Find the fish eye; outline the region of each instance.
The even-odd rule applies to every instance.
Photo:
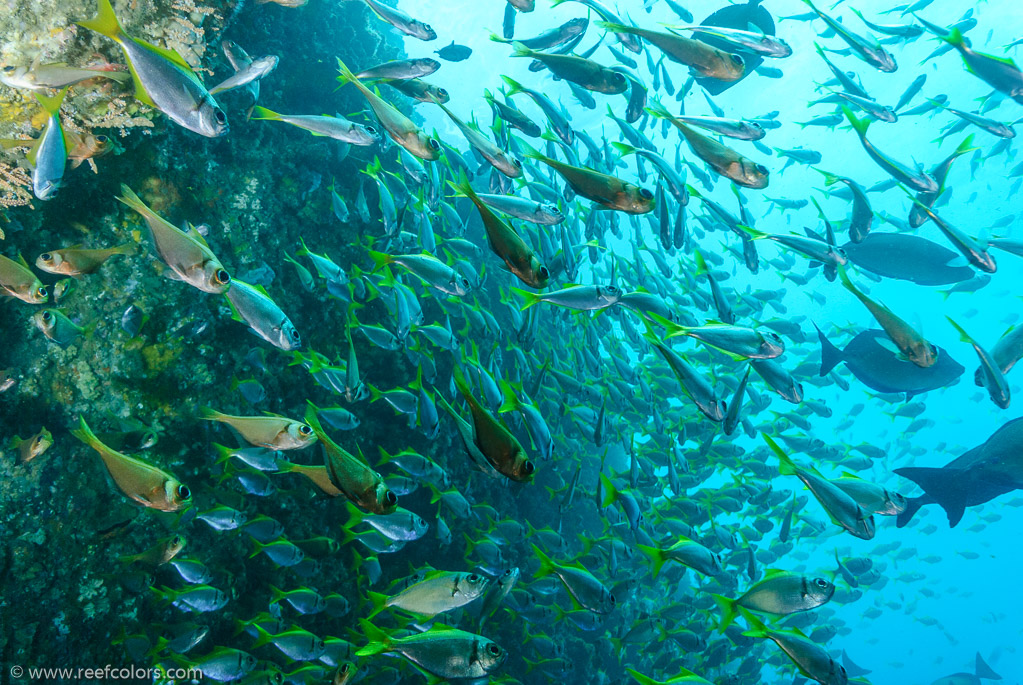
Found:
[[[437,151],[441,150],[439,142],[435,139],[431,138],[428,141],[429,146],[434,150]]]
[[[214,111],[214,116],[217,123],[222,124],[226,123],[226,115],[222,110],[218,109]]]
[[[818,587],[823,588],[827,588],[829,585],[828,581],[822,578],[817,578],[813,581]]]
[[[653,194],[650,190],[645,188],[641,188],[639,192],[640,196],[644,199],[648,200],[654,198]]]
[[[609,593],[609,598],[612,605],[612,606],[616,605],[617,601],[614,595]]]
[[[191,495],[190,489],[184,484],[180,484],[176,490],[177,495],[180,500],[186,500],[190,499]]]
[[[14,72],[15,68],[16,67],[10,66],[6,66],[2,68],[5,73],[10,73]]]
[[[528,460],[524,463],[523,468],[527,475],[531,474],[535,472],[535,466],[533,462]]]
[[[316,644],[317,649],[321,650],[326,648],[325,647],[325,642],[322,640],[318,640]]]
[[[44,261],[48,262],[52,261],[52,255],[49,253],[45,253],[39,256],[42,261]]]
[[[550,276],[550,272],[546,266],[541,266],[538,273],[540,280],[544,281],[548,280]]]
[[[97,135],[95,138],[96,142],[100,143],[101,144],[105,144],[109,142],[109,138],[105,135]]]
[[[428,24],[422,24],[423,29],[428,33],[432,33],[433,31],[432,27]]]
[[[616,83],[620,83],[625,81],[625,76],[620,73],[616,72],[615,72],[612,78]]]
[[[449,97],[449,95],[446,89],[442,88],[437,88],[437,92],[440,97],[445,99]]]
[[[385,494],[384,499],[387,505],[395,505],[398,501],[396,496],[393,491],[388,490]]]
[[[41,317],[43,321],[48,323],[49,322],[53,319],[53,317],[52,313],[48,311],[44,311]]]
[[[467,580],[472,583],[478,582],[480,580],[480,576],[477,574],[473,573],[468,576]]]
[[[377,135],[377,131],[374,126],[367,125],[366,124],[365,129],[370,135]]]
[[[38,298],[45,299],[48,297],[48,293],[46,288],[47,287],[43,286],[36,289],[36,294]]]
[[[230,275],[223,269],[218,269],[215,274],[215,280],[222,285],[230,283],[231,279]]]
[[[763,175],[768,175],[769,171],[764,165],[760,164],[756,164],[754,168],[759,173]]]
[[[297,329],[291,329],[290,334],[289,334],[292,339],[296,341],[300,339],[300,335]]]
[[[310,436],[313,432],[312,428],[308,425],[302,424],[298,429],[299,433],[304,436]]]
[[[519,159],[515,158],[512,159],[512,164],[518,168],[522,169],[522,163]]]
[[[489,653],[494,656],[499,656],[501,653],[501,648],[495,643],[489,643],[486,648]]]
[[[345,663],[340,667],[339,672],[340,674],[344,675],[348,673],[350,669],[350,665],[349,663]]]
[[[733,63],[738,66],[744,66],[744,61],[742,57],[736,54],[731,54],[730,57]]]

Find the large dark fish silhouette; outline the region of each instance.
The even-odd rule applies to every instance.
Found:
[[[923,368],[901,358],[893,348],[893,344],[883,330],[872,329],[859,332],[842,350],[832,344],[821,331],[817,329],[822,348],[820,376],[825,376],[842,361],[858,380],[874,390],[884,393],[904,393],[911,396],[954,384],[965,369],[943,349],[937,347],[937,361],[931,367]]]
[[[968,451],[945,466],[940,468],[910,467],[895,469],[895,473],[918,484],[926,492],[923,496],[909,499],[907,509],[896,518],[898,527],[905,527],[922,505],[937,503],[946,510],[950,527],[955,527],[962,518],[966,507],[977,506],[1007,493],[1023,488],[1023,417],[1008,422],[989,437],[986,442]]]
[[[714,12],[700,24],[704,26],[715,26],[747,30],[759,30],[768,35],[775,35],[776,30],[774,20],[768,11],[760,6],[762,0],[750,0],[746,3],[730,5]],[[717,95],[749,76],[764,61],[761,57],[745,52],[740,52],[745,64],[744,76],[736,81],[726,82],[711,78],[696,77],[696,81],[712,95]],[[701,32],[694,32],[692,37],[732,54],[737,52],[734,45],[717,37]]]
[[[983,659],[979,651],[976,656],[974,673],[958,673],[947,676],[935,681],[931,685],[981,685],[981,679],[996,680],[1002,680],[1002,677],[993,670]]]
[[[974,276],[975,272],[967,266],[959,254],[938,244],[918,236],[896,233],[872,232],[859,243],[849,242],[842,246],[851,261],[858,266],[881,276],[911,281],[921,285],[945,285],[967,280]],[[962,266],[952,263],[963,262]]]

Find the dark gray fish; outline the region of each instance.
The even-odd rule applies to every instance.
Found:
[[[434,52],[442,59],[453,62],[460,62],[466,60],[472,55],[472,49],[466,46],[457,44],[453,40],[450,45]]]
[[[931,241],[913,235],[875,231],[869,234],[859,243],[849,242],[842,246],[848,257],[855,265],[882,276],[911,281],[920,285],[942,285],[961,282],[973,278],[975,272],[965,264],[965,260],[957,253]]]
[[[946,511],[950,527],[955,527],[964,515],[966,508],[976,506],[1018,489],[1023,482],[1023,418],[1017,418],[1003,425],[982,444],[968,451],[943,467],[908,467],[895,469],[894,472],[914,482],[926,492],[920,497],[909,499],[908,508],[896,518],[898,527],[906,526],[919,509],[926,504],[937,503]]]
[[[964,367],[957,362],[943,349],[937,347],[937,360],[932,366],[924,368],[903,359],[891,349],[890,340],[884,330],[876,329],[861,331],[842,349],[836,348],[818,328],[818,335],[822,346],[820,375],[825,376],[843,361],[855,377],[870,388],[883,393],[904,393],[911,396],[954,384],[964,371]]]

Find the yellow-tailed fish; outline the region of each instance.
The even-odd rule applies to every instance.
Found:
[[[343,494],[338,488],[333,485],[327,472],[326,466],[320,465],[302,465],[291,462],[283,461],[279,463],[279,473],[295,473],[303,476],[318,489],[321,493],[330,497],[337,497]]]
[[[53,444],[52,434],[43,426],[38,433],[26,439],[15,436],[11,442],[11,448],[19,451],[19,459],[21,463],[27,463],[45,453]]]
[[[44,309],[35,313],[31,318],[34,325],[49,339],[63,347],[69,345],[86,332],[85,328],[78,326],[59,310],[53,309]]]
[[[633,214],[641,214],[651,212],[654,206],[654,194],[649,190],[624,181],[616,177],[587,168],[573,166],[551,158],[534,151],[526,156],[542,161],[560,174],[577,194],[587,198],[605,208]]]
[[[391,514],[397,507],[398,497],[386,484],[381,476],[367,465],[364,460],[348,452],[326,435],[316,414],[316,408],[310,403],[305,416],[307,423],[311,426],[323,447],[326,470],[331,484],[356,506],[366,511],[377,514]]]
[[[704,161],[717,173],[733,181],[736,185],[753,189],[763,189],[769,185],[769,171],[764,165],[754,162],[728,147],[707,136],[698,133],[682,122],[661,105],[656,103],[652,106],[647,108],[647,112],[656,117],[670,121],[680,132],[694,154]]]
[[[364,85],[342,61],[337,59],[340,75],[337,80],[343,84],[351,82],[362,92],[379,121],[393,141],[415,156],[427,161],[433,161],[439,158],[441,147],[437,140],[429,136],[407,117]]]
[[[670,60],[688,67],[698,76],[729,82],[740,80],[745,73],[745,61],[740,55],[723,51],[699,40],[674,33],[667,33],[607,22],[596,22],[596,26],[618,33],[626,33],[639,36],[647,40],[657,47]]]
[[[845,668],[834,660],[825,648],[810,640],[797,629],[790,631],[777,631],[767,628],[764,623],[751,613],[744,609],[740,609],[740,613],[749,625],[749,629],[741,634],[747,637],[772,640],[784,651],[803,676],[824,685],[846,685],[848,678]]]
[[[277,450],[288,450],[303,449],[317,441],[316,435],[310,426],[299,421],[275,415],[257,416],[236,416],[224,414],[209,408],[204,408],[201,415],[203,419],[224,423],[232,427],[244,439],[252,445]]]
[[[473,394],[460,368],[454,366],[454,383],[468,404],[473,418],[473,442],[492,467],[507,478],[520,482],[531,481],[537,467],[526,455],[522,446],[512,433],[496,418],[480,404]]]
[[[843,267],[839,267],[838,271],[842,285],[857,298],[870,312],[874,318],[897,348],[897,352],[919,367],[926,368],[934,365],[937,360],[937,349],[909,324],[899,317],[886,306],[872,299],[861,291],[852,283]]]
[[[206,242],[194,227],[187,233],[168,222],[151,209],[126,185],[121,184],[122,197],[116,198],[143,216],[150,230],[150,237],[160,258],[177,278],[205,292],[222,295],[230,286],[231,277],[221,263],[212,252]]]
[[[391,596],[369,591],[368,596],[373,606],[370,618],[390,607],[394,607],[424,617],[432,617],[468,604],[483,595],[490,584],[489,579],[476,573],[441,571],[431,571],[421,580],[409,586],[395,595]]]
[[[506,268],[526,284],[537,289],[545,287],[550,277],[549,271],[536,254],[513,228],[501,219],[478,197],[464,175],[459,182],[449,182],[460,196],[468,197],[477,207],[486,231],[491,250],[504,261]]]
[[[515,57],[528,57],[539,61],[555,76],[575,84],[585,89],[605,94],[622,94],[629,88],[629,82],[623,73],[604,67],[595,61],[574,55],[564,55],[533,50],[519,42],[512,42]]]
[[[873,538],[876,530],[873,516],[864,510],[851,496],[812,467],[802,468],[795,464],[770,436],[763,434],[763,438],[779,460],[781,475],[794,475],[802,481],[822,506],[833,522],[846,530],[857,538],[868,540]]]
[[[49,115],[43,132],[32,146],[27,155],[27,160],[32,166],[33,193],[40,200],[48,200],[55,196],[61,186],[67,162],[67,148],[60,120],[60,109],[68,89],[64,88],[56,96],[50,97],[37,93],[33,94]]]
[[[17,262],[0,254],[0,294],[16,298],[30,304],[38,304],[45,303],[49,296],[48,290],[29,268],[27,264],[21,256]]]
[[[120,453],[103,444],[94,434],[86,423],[84,418],[80,418],[80,429],[72,431],[72,435],[97,451],[115,484],[124,495],[146,507],[169,512],[178,511],[190,505],[191,493],[188,487],[166,472],[141,460]]]
[[[226,134],[229,129],[226,115],[192,69],[175,50],[159,47],[125,33],[119,23],[109,0],[98,0],[97,17],[77,24],[113,39],[122,48],[134,82],[136,99],[161,111],[181,126],[207,137],[217,137]]]
[[[824,578],[771,569],[767,571],[763,579],[753,584],[747,591],[737,598],[733,599],[716,594],[712,595],[722,612],[722,619],[718,629],[723,632],[733,622],[739,608],[781,616],[812,610],[830,601],[836,589],[832,582]]]
[[[519,160],[511,156],[474,128],[467,125],[452,112],[437,98],[433,98],[433,102],[443,110],[462,133],[468,143],[496,169],[510,178],[517,178],[522,176],[522,164]]]
[[[6,66],[0,69],[0,82],[12,87],[37,91],[44,91],[48,89],[60,89],[96,78],[104,78],[124,83],[132,78],[127,72],[73,67],[65,63],[41,64],[37,61],[30,66]]]
[[[36,261],[36,267],[49,273],[70,276],[78,276],[95,272],[111,257],[115,255],[131,255],[134,250],[133,244],[127,243],[116,247],[99,249],[85,249],[77,245],[40,254]]]
[[[118,560],[129,565],[137,563],[155,567],[165,564],[177,556],[186,546],[186,538],[181,535],[175,535],[159,541],[148,549],[136,554],[119,556]]]

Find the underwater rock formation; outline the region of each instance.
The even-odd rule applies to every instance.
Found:
[[[173,585],[174,570],[118,562],[118,556],[139,553],[169,534],[174,515],[142,512],[112,491],[99,460],[68,433],[86,415],[98,434],[135,429],[128,417],[140,419],[159,439],[144,454],[191,485],[201,509],[221,503],[242,508],[240,490],[217,486],[214,443],[232,439],[196,418],[203,404],[234,413],[282,412],[305,405],[308,389],[301,367],[282,373],[290,361],[232,320],[226,301],[164,278],[151,254],[140,218],[114,199],[124,182],[170,222],[209,226],[207,239],[235,276],[267,287],[313,349],[334,353],[343,348],[345,311],[340,301],[297,287],[298,276],[281,257],[300,248],[299,238],[344,265],[363,228],[356,213],[343,225],[331,213],[329,185],[352,200],[365,159],[354,152],[344,159],[338,143],[265,122],[245,120],[245,98],[231,92],[220,97],[232,125],[229,137],[202,139],[132,98],[132,85],[99,78],[72,88],[61,114],[66,129],[103,133],[116,140],[117,150],[97,160],[98,174],[85,165],[68,170],[57,198],[43,203],[27,194],[22,150],[0,151],[0,211],[0,254],[33,262],[39,254],[79,243],[91,248],[136,243],[135,254],[110,260],[96,272],[74,280],[56,306],[86,331],[65,348],[47,339],[30,320],[37,309],[16,301],[0,303],[0,378],[10,376],[0,397],[0,660],[5,664],[149,664],[148,647],[131,638],[110,644],[119,635],[139,635],[149,623],[189,619],[158,602],[147,586]],[[176,49],[212,85],[232,72],[218,50],[222,39],[236,39],[252,55],[277,54],[281,59],[271,85],[264,85],[261,102],[278,111],[350,113],[364,107],[358,95],[335,93],[335,54],[354,66],[386,61],[404,53],[400,39],[372,17],[361,3],[316,2],[299,9],[219,0],[124,0],[115,4],[121,24],[134,36]],[[124,64],[121,50],[111,41],[72,23],[95,15],[95,0],[0,0],[1,66],[56,62],[105,67]],[[196,520],[184,534],[189,547],[213,549],[234,578],[221,584],[239,600],[209,623],[214,635],[228,643],[236,620],[266,609],[266,586],[280,571],[261,558],[243,564],[251,551],[247,535],[227,540]],[[335,533],[338,502],[319,499],[299,475],[276,480],[287,492],[262,500],[262,511],[284,523],[294,539]],[[36,136],[43,111],[30,92],[0,86],[0,139]],[[35,434],[43,425],[53,432],[55,444],[42,455],[23,464],[11,439]],[[383,402],[366,409],[381,420],[368,422],[359,439],[384,444],[393,412]],[[237,382],[254,379],[264,387],[266,399],[252,406],[236,388]],[[320,570],[340,592],[348,573],[326,558]],[[373,346],[361,345],[360,362],[374,369]],[[247,589],[247,573],[264,575],[252,589]],[[373,381],[388,386],[384,371],[373,370]],[[50,290],[61,277],[40,274]],[[361,319],[373,321],[371,305]]]

